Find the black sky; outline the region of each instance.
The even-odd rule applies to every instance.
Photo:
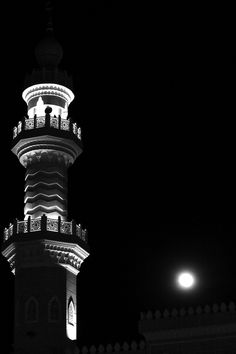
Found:
[[[91,254],[82,267],[78,280],[81,343],[98,344],[133,339],[137,336],[137,321],[142,310],[234,300],[236,295],[234,241],[236,227],[235,214],[235,25],[231,9],[190,6],[184,7],[167,5],[155,9],[137,2],[128,5],[117,2],[94,1],[78,2],[70,1],[54,3],[54,26],[56,36],[64,48],[64,57],[61,65],[74,77],[75,100],[71,105],[70,116],[81,125],[85,150],[70,171],[69,198],[69,215],[88,228]],[[25,74],[35,66],[34,47],[43,34],[45,24],[44,5],[28,1],[14,3],[14,13],[9,5],[5,5],[5,13],[8,18],[7,25],[1,23],[2,43],[1,66],[2,74],[2,118],[1,129],[2,173],[1,178],[4,191],[2,195],[1,230],[16,217],[23,220],[23,200],[24,170],[10,150],[12,127],[25,115],[26,107],[21,97]],[[173,273],[181,267],[189,267],[197,272],[201,280],[197,291],[184,295],[173,288]],[[1,257],[1,272],[3,281],[2,302],[12,309],[13,280],[5,260]],[[4,311],[4,319],[9,324],[3,337],[8,338],[13,326],[12,321],[8,321],[8,311]]]

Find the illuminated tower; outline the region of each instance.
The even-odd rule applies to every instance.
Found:
[[[65,348],[75,340],[77,335],[77,310],[76,277],[83,261],[89,254],[86,231],[74,222],[67,219],[67,172],[68,168],[82,152],[81,135],[81,130],[68,116],[68,107],[74,97],[71,87],[71,80],[65,71],[61,71],[58,67],[63,55],[62,48],[54,37],[52,28],[49,24],[45,38],[37,45],[35,53],[39,67],[26,80],[26,87],[22,94],[27,106],[27,115],[13,130],[13,145],[12,150],[26,170],[25,179],[24,220],[20,221],[16,219],[4,232],[4,242],[2,252],[10,264],[11,269],[15,276],[15,334],[14,339],[15,353],[49,353],[60,354],[65,352]]]

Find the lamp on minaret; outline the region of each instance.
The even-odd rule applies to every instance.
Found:
[[[50,21],[45,38],[38,43],[35,52],[39,68],[33,71],[26,81],[26,86],[22,94],[27,106],[27,116],[13,130],[13,143],[12,150],[26,170],[25,178],[24,221],[16,220],[4,232],[3,254],[9,262],[12,270],[15,275],[15,347],[19,350],[37,353],[45,353],[49,348],[60,354],[71,339],[75,341],[77,334],[77,300],[76,277],[83,261],[89,254],[86,231],[73,221],[68,221],[67,208],[67,171],[82,151],[81,130],[68,116],[68,108],[74,97],[72,90],[72,81],[66,72],[60,70],[59,66],[63,53],[62,47],[54,36]]]

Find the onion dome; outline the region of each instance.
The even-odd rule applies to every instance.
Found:
[[[46,10],[48,18],[46,30],[46,35],[37,45],[35,49],[35,53],[37,61],[40,67],[45,68],[53,68],[57,67],[61,60],[63,56],[63,50],[61,45],[56,39],[54,36],[54,33],[51,13],[52,11],[52,7],[50,2],[49,1],[46,5]]]
[[[55,38],[52,17],[52,7],[50,2],[47,2],[45,8],[47,16],[45,31],[44,36],[39,41],[35,48],[35,54],[37,62],[40,67],[33,69],[32,73],[26,76],[24,86],[23,98],[26,102],[28,106],[28,115],[35,114],[35,109],[41,107],[45,109],[47,105],[56,105],[58,109],[57,113],[53,110],[53,114],[64,116],[67,116],[67,109],[74,96],[72,91],[73,87],[72,79],[65,70],[60,70],[59,65],[63,56],[63,49],[59,41]],[[44,95],[43,99],[45,107],[40,106],[40,98],[42,95],[42,91]],[[56,89],[57,94],[54,93]],[[46,85],[50,83],[50,86]],[[59,108],[63,111],[61,112]]]
[[[63,56],[63,51],[62,47],[58,41],[55,38],[52,31],[47,31],[47,33],[46,37],[41,40],[37,45],[35,49],[35,53],[37,61],[40,66],[41,67],[50,68],[58,66]]]

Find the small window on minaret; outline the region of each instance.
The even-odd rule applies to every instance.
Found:
[[[68,323],[74,326],[75,324],[75,309],[74,305],[73,300],[71,297],[69,301],[68,314]]]
[[[38,321],[38,312],[39,314],[38,305],[38,301],[33,297],[32,297],[28,299],[25,304],[25,321],[29,323],[33,323]]]
[[[48,316],[49,322],[55,322],[59,321],[60,317],[60,307],[59,300],[55,297],[54,297],[49,301],[48,310]]]

